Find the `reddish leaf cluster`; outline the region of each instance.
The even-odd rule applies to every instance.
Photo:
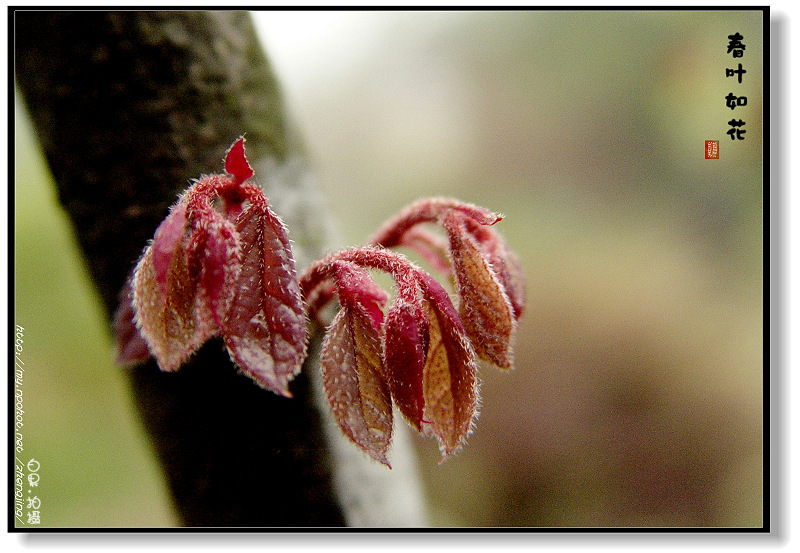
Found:
[[[445,458],[459,449],[470,430],[477,411],[478,396],[475,355],[505,369],[512,366],[512,341],[524,303],[524,286],[520,264],[491,226],[501,218],[483,209],[453,200],[431,199],[414,204],[395,217],[372,239],[372,245],[338,252],[312,265],[301,277],[301,287],[313,318],[335,293],[341,306],[322,345],[322,366],[325,391],[338,424],[346,435],[373,458],[388,465],[386,457],[392,430],[392,402],[417,431],[437,437]],[[431,276],[398,253],[385,248],[402,245],[416,250],[435,268],[453,276],[460,300],[458,312],[443,287]],[[397,285],[396,298],[383,316],[387,295],[375,284],[366,268],[390,273]],[[419,225],[432,222],[444,228],[446,240]]]
[[[244,154],[244,139],[237,140],[224,160],[227,174],[204,176],[187,189],[158,228],[135,268],[116,317],[118,360],[127,365],[154,356],[162,370],[175,371],[210,337],[221,335],[235,363],[261,386],[281,395],[290,396],[288,384],[300,369],[305,356],[306,314],[319,322],[322,308],[336,295],[340,306],[324,338],[321,362],[324,389],[335,419],[346,436],[374,459],[386,465],[393,427],[393,405],[418,431],[437,437],[445,458],[460,448],[473,423],[478,403],[476,356],[504,369],[512,366],[512,341],[524,304],[524,280],[519,262],[492,227],[502,218],[480,207],[448,199],[427,199],[408,207],[383,227],[367,246],[341,251],[316,262],[298,279],[286,230],[257,186],[248,181],[254,174]],[[387,248],[405,246],[419,253],[435,269],[451,277],[459,299],[457,310],[442,285],[404,256]],[[388,272],[396,283],[396,295],[388,308],[389,295],[374,282],[369,270]],[[430,232],[428,224],[438,225],[444,234]]]
[[[262,386],[284,396],[291,396],[287,384],[299,371],[305,355],[306,330],[305,315],[287,232],[282,223],[270,209],[261,189],[247,180],[254,174],[244,155],[244,139],[239,139],[226,155],[225,168],[229,175],[205,175],[187,189],[158,228],[134,270],[128,294],[132,301],[123,303],[117,315],[118,360],[123,363],[138,362],[152,354],[164,371],[175,371],[211,336],[222,335],[231,356],[242,370]]]
[[[503,218],[483,208],[455,200],[434,198],[423,200],[409,206],[387,224],[372,238],[371,243],[387,247],[404,246],[416,251],[434,268],[454,278],[460,301],[459,311],[467,333],[479,357],[502,368],[510,368],[513,363],[511,341],[525,304],[524,276],[518,260],[492,226]],[[443,228],[446,235],[445,240],[421,227],[425,223],[433,223]]]

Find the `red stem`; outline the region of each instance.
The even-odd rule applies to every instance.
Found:
[[[484,225],[492,225],[501,220],[502,217],[478,206],[447,198],[428,198],[415,203],[407,207],[390,220],[369,240],[369,244],[383,246],[389,248],[402,244],[403,236],[414,226],[424,223],[439,223],[443,215],[452,210],[460,211],[478,223]]]
[[[330,255],[325,258],[314,263],[304,272],[300,279],[301,292],[310,304],[309,312],[313,316],[332,296],[332,290],[321,289],[316,291],[332,277],[336,261],[345,261],[353,263],[363,268],[379,270],[390,274],[398,285],[398,296],[408,301],[414,302],[417,296],[418,274],[421,270],[401,254],[380,247],[368,246],[366,247],[344,250]]]

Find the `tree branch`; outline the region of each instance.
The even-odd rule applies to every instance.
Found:
[[[109,315],[116,309],[121,288],[146,242],[190,178],[219,170],[226,148],[241,134],[247,133],[248,156],[258,164],[276,166],[291,160],[297,152],[289,147],[278,88],[259,46],[248,14],[236,12],[50,12],[20,11],[15,13],[16,77],[58,187],[59,198],[71,218],[91,273]],[[262,390],[234,369],[220,341],[211,341],[178,373],[162,373],[153,361],[129,371],[130,379],[144,422],[158,449],[181,519],[189,526],[339,526],[346,522],[333,488],[330,454],[307,370],[291,384],[295,399],[288,400]],[[299,258],[314,258],[324,246],[325,236],[301,233],[315,228],[306,224],[291,234]],[[274,181],[265,191],[281,215],[281,205],[294,206],[299,216],[313,204],[298,203],[295,182],[282,192]]]

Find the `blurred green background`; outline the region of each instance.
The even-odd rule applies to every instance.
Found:
[[[348,246],[363,242],[383,220],[419,196],[455,196],[505,214],[497,228],[521,259],[528,281],[528,306],[520,326],[513,372],[481,369],[483,410],[466,449],[439,467],[435,442],[415,440],[434,524],[452,526],[754,526],[762,525],[763,291],[762,13],[757,11],[593,11],[455,12],[263,12],[254,15],[285,91],[289,112],[305,138],[310,158]],[[16,323],[24,326],[25,453],[41,462],[42,523],[53,526],[159,526],[176,524],[164,483],[138,419],[122,372],[113,366],[110,330],[20,102],[16,105],[15,262]],[[742,33],[746,54],[736,61],[726,52],[729,34]],[[727,121],[743,118],[746,140],[730,141]],[[704,160],[704,140],[720,140],[720,160]],[[739,61],[747,71],[741,85],[724,73]],[[730,92],[749,100],[732,112],[723,98]]]

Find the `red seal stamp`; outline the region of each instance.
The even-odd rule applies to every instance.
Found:
[[[705,140],[705,159],[719,159],[719,141],[713,140]]]

